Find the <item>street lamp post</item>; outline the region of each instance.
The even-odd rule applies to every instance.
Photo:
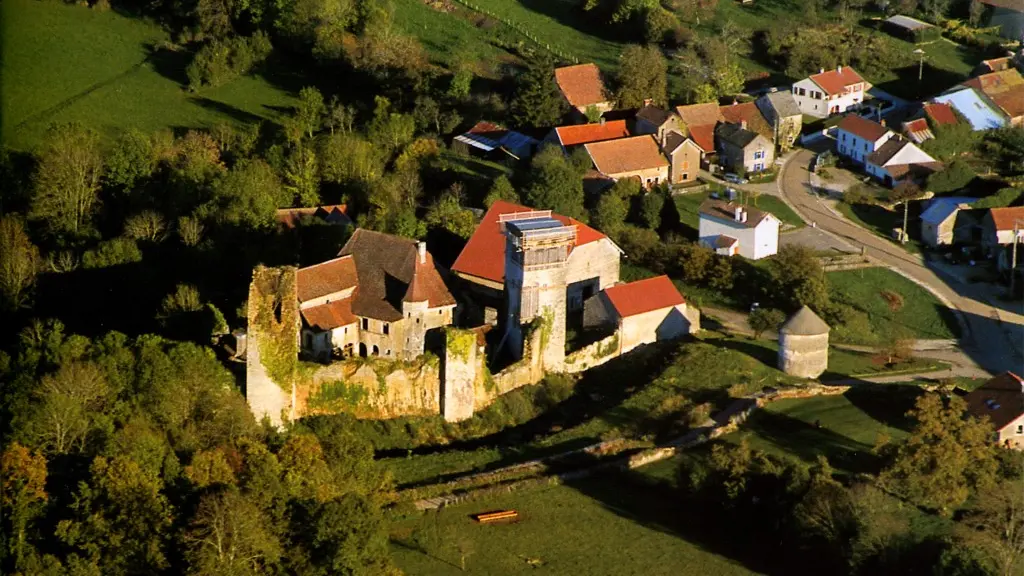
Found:
[[[925,53],[922,49],[918,48],[919,49],[915,49],[913,53],[919,55],[919,67],[918,90],[918,96],[921,97],[921,83],[923,79],[923,61]]]

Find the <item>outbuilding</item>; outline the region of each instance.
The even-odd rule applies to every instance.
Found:
[[[828,344],[830,328],[824,321],[807,306],[803,307],[787,320],[779,330],[778,368],[787,374],[804,378],[816,378],[826,371],[828,366]]]

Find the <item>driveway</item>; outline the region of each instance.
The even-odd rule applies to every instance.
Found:
[[[963,283],[928,268],[920,256],[908,253],[898,245],[852,223],[827,207],[823,201],[811,192],[808,167],[813,155],[811,151],[801,150],[789,157],[776,183],[782,196],[807,222],[815,224],[817,228],[837,237],[859,249],[864,248],[869,257],[928,289],[947,305],[959,311],[964,329],[961,347],[979,366],[994,374],[1006,370],[1021,371],[1024,367],[1024,316],[1018,303],[1010,311],[993,306],[988,302],[995,297],[991,286]]]

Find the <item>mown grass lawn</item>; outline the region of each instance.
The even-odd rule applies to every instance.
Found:
[[[508,55],[491,43],[496,29],[488,30],[474,25],[469,19],[472,13],[460,7],[452,14],[433,9],[420,0],[395,0],[395,23],[404,33],[416,36],[430,55],[431,60],[446,65],[451,65],[461,61],[468,63],[477,62],[493,64]]]
[[[804,222],[789,205],[779,198],[765,194],[761,194],[754,198],[744,199],[744,203],[752,207],[771,213],[783,223],[796,228],[804,226]],[[699,206],[710,196],[710,192],[703,192],[683,194],[672,197],[679,215],[680,223],[696,231],[699,226]]]
[[[716,576],[756,574],[740,563],[708,551],[699,543],[701,520],[665,499],[665,491],[648,490],[613,476],[596,478],[567,485],[538,488],[478,500],[433,512],[427,512],[394,522],[391,527],[391,552],[395,563],[408,574],[424,575],[460,573],[464,550],[465,572],[476,574],[504,574],[537,573],[568,575],[686,574]],[[520,513],[518,522],[498,525],[479,525],[469,515],[495,509],[514,509]]]
[[[34,147],[51,123],[78,121],[109,136],[133,127],[148,133],[159,129],[204,127],[223,122],[234,123],[273,120],[294,103],[291,92],[259,76],[241,78],[223,86],[190,94],[183,89],[184,69],[191,57],[188,53],[158,49],[168,38],[166,32],[155,24],[117,14],[56,2],[41,2],[33,0],[4,0],[0,5],[2,45],[0,52],[0,77],[4,78],[0,107],[3,120],[0,143],[24,150]],[[295,81],[283,67],[267,67],[278,84]]]
[[[832,340],[856,344],[876,345],[885,343],[888,339],[902,334],[919,339],[949,339],[959,337],[959,327],[953,312],[925,289],[887,268],[875,267],[827,273],[833,303],[847,304],[853,311],[852,317],[845,325],[835,328],[832,333]],[[882,295],[884,291],[895,293],[903,301],[895,310]]]

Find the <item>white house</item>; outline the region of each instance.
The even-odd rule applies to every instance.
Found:
[[[738,254],[747,258],[755,260],[777,254],[780,221],[770,213],[731,202],[709,199],[699,207],[699,239],[700,243],[713,249],[718,253],[726,255]]]
[[[642,345],[676,338],[700,331],[700,313],[697,308],[689,306],[668,277],[664,275],[609,287],[585,303],[584,327],[614,326],[619,336],[617,341],[620,355]]]
[[[888,139],[885,143],[867,157],[865,163],[865,169],[868,173],[891,186],[907,177],[924,176],[924,171],[931,172],[936,170],[941,164],[910,141],[897,135]]]
[[[883,125],[853,114],[842,119],[837,126],[836,143],[837,151],[840,155],[850,158],[859,163],[864,163],[868,157],[889,140],[895,134]]]
[[[833,70],[824,70],[792,85],[792,93],[802,113],[820,118],[845,112],[860,105],[871,86],[853,68],[840,66]]]

